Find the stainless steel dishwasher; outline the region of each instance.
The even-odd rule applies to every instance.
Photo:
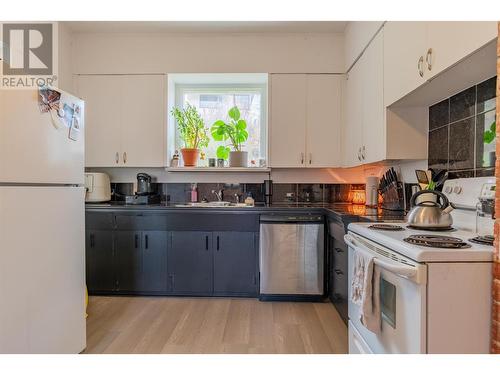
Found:
[[[260,300],[321,300],[324,292],[324,220],[321,215],[260,215]]]

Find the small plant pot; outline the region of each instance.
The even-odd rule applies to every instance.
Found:
[[[232,167],[247,167],[248,165],[248,152],[244,151],[232,151],[230,152],[229,161],[229,166]]]
[[[198,149],[186,148],[181,149],[181,150],[183,161],[185,167],[192,167],[197,165],[198,157],[199,159],[200,150]]]

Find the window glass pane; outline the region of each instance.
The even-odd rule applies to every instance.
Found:
[[[181,99],[183,103],[177,103],[184,107],[189,103],[197,108],[205,122],[205,126],[209,129],[215,121],[220,120],[229,121],[228,113],[229,109],[236,105],[239,108],[241,115],[240,117],[246,121],[249,136],[243,147],[243,151],[247,151],[249,160],[254,160],[258,163],[258,159],[266,157],[261,152],[261,137],[265,135],[261,131],[261,103],[262,95],[260,90],[211,89],[183,89]],[[205,151],[207,158],[215,158],[217,147],[224,143],[220,142],[215,142],[211,137],[209,132],[210,143]],[[178,148],[181,143],[178,139]]]

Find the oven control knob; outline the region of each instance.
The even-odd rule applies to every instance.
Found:
[[[455,186],[453,190],[454,193],[459,194],[462,192],[462,188],[459,186]]]
[[[445,193],[449,194],[452,193],[453,190],[451,186],[447,186],[445,189]]]

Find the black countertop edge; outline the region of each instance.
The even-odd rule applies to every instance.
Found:
[[[295,204],[288,205],[278,204],[270,206],[257,205],[253,207],[226,207],[222,208],[212,207],[178,207],[174,204],[168,205],[164,204],[140,205],[128,205],[117,203],[111,203],[97,204],[87,203],[85,206],[86,211],[93,212],[136,212],[140,211],[155,212],[212,213],[236,213],[240,214],[247,213],[251,213],[255,214],[262,213],[283,213],[300,212],[314,214],[322,214],[330,216],[355,217],[361,217],[371,221],[392,220],[404,220],[405,216],[404,212],[384,210],[366,209],[359,207],[357,211],[353,209],[353,205],[348,203],[329,204],[293,205]]]

